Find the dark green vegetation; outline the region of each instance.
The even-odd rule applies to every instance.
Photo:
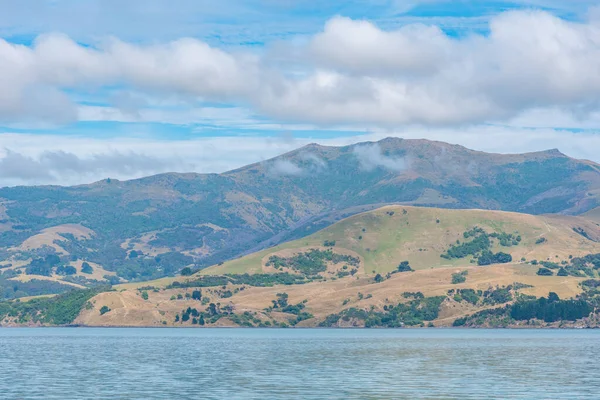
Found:
[[[466,271],[464,271],[457,273],[453,273],[452,276],[451,283],[454,284],[458,284],[466,282],[466,278],[468,274],[468,271],[464,270]]]
[[[452,289],[448,291],[448,296],[452,297],[454,301],[459,302],[465,301],[471,304],[480,306],[504,304],[513,300],[513,299],[516,294],[519,287],[516,283],[515,285],[510,285],[506,287],[500,287],[490,288],[484,291],[483,290],[465,289]]]
[[[41,298],[33,299],[27,302],[13,301],[0,303],[0,321],[10,320],[20,324],[32,324],[67,325],[73,322],[87,302],[98,293],[108,290],[108,287],[82,290],[74,290],[57,296],[52,298]]]
[[[557,294],[552,292],[546,297],[537,298],[528,296],[517,296],[517,300],[512,304],[499,308],[484,310],[467,317],[456,319],[453,326],[478,326],[505,327],[524,322],[531,325],[548,324],[559,322],[561,323],[578,321],[589,316],[600,304],[600,293],[597,289],[600,285],[600,281],[589,280],[582,283],[584,290],[583,294],[574,299],[561,300]]]
[[[29,296],[35,296],[49,294],[56,294],[65,292],[73,289],[72,286],[53,281],[37,279],[33,279],[29,281],[25,282],[9,279],[17,276],[16,272],[12,270],[7,270],[3,272],[0,270],[0,301],[8,299],[12,299]]]
[[[271,256],[266,265],[274,267],[276,269],[281,270],[286,267],[308,276],[314,276],[321,272],[327,271],[327,263],[337,264],[344,263],[351,266],[358,267],[360,263],[359,259],[355,257],[335,253],[331,250],[322,251],[316,249],[312,249],[306,252],[297,254],[291,257],[286,258],[277,256]]]
[[[572,257],[567,261],[562,261],[560,264],[558,263],[545,260],[541,261],[533,260],[529,263],[533,265],[541,265],[537,272],[538,275],[543,276],[553,276],[556,274],[552,271],[557,271],[556,276],[595,277],[600,276],[600,253],[591,254],[581,257]]]
[[[7,251],[44,229],[65,224],[79,224],[94,231],[88,239],[62,233],[59,243],[74,259],[97,264],[129,280],[147,280],[178,273],[183,267],[202,268],[259,249],[312,233],[344,217],[384,203],[412,202],[416,205],[464,208],[497,209],[530,213],[557,213],[577,214],[597,206],[598,167],[592,163],[570,159],[555,150],[524,155],[498,155],[472,151],[462,147],[420,140],[385,139],[375,144],[362,144],[337,148],[311,145],[279,157],[296,165],[303,173],[291,175],[276,173],[275,159],[222,174],[165,174],[124,182],[108,179],[93,184],[70,187],[49,186],[0,188],[0,223],[11,228],[0,232],[0,252],[4,261],[20,252]],[[358,150],[364,145],[377,146],[374,150],[391,159],[410,158],[410,174],[379,167],[365,169]],[[48,265],[36,261],[31,267],[33,271],[48,274]],[[164,254],[153,256],[148,254],[147,248],[161,248]],[[512,243],[511,238],[498,238],[499,242]]]
[[[417,296],[413,300],[395,305],[385,305],[382,311],[376,310],[372,308],[368,310],[355,308],[349,308],[337,314],[330,315],[319,325],[322,327],[332,327],[348,324],[363,325],[368,328],[373,327],[386,327],[393,328],[397,327],[422,325],[426,321],[433,321],[438,317],[440,305],[447,298],[443,296],[425,298]]]
[[[221,276],[213,275],[201,276],[197,279],[185,282],[174,282],[166,288],[179,288],[208,287],[223,286],[229,283],[239,285],[243,284],[251,286],[266,287],[277,285],[287,285],[302,284],[312,282],[313,278],[287,273],[278,273],[274,274],[230,274]],[[321,279],[317,277],[316,279]]]
[[[493,238],[497,240],[501,246],[508,247],[518,245],[521,241],[521,236],[510,234],[504,232],[487,234],[482,228],[475,227],[470,230],[463,233],[464,242],[459,241],[450,247],[447,252],[441,255],[442,258],[451,259],[458,259],[470,256],[477,260],[477,265],[487,265],[503,263],[508,263],[512,261],[512,255],[503,252],[493,253],[491,250]]]
[[[400,263],[397,269],[397,272],[409,272],[414,271],[410,266],[408,261],[404,261]]]

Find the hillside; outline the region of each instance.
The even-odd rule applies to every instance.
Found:
[[[325,242],[335,242],[334,251],[358,256],[367,273],[386,273],[395,269],[401,261],[408,261],[415,270],[433,268],[450,267],[469,264],[471,258],[457,259],[446,259],[439,256],[458,240],[464,240],[463,233],[477,226],[489,233],[507,233],[522,237],[518,244],[505,247],[495,243],[490,250],[510,252],[514,260],[550,260],[555,262],[568,261],[570,256],[576,257],[600,251],[600,226],[580,217],[553,215],[534,215],[488,210],[457,210],[403,206],[388,206],[350,217],[312,235],[265,250],[203,270],[201,274],[246,273],[273,272],[266,264],[271,256],[283,256],[311,248],[322,248]],[[581,229],[580,234],[574,229]]]
[[[600,207],[597,207],[583,214],[582,217],[586,218],[594,222],[595,223],[600,224]]]
[[[387,206],[382,208],[352,216],[310,236],[199,271],[194,274],[145,282],[123,284],[78,298],[80,313],[72,312],[72,323],[90,326],[368,326],[449,326],[457,324],[475,326],[521,326],[525,323],[537,326],[597,326],[598,320],[591,312],[600,300],[597,289],[600,285],[600,227],[580,217],[549,215],[537,216],[507,212],[479,210],[456,210],[402,206]],[[33,299],[29,302],[0,307],[0,320],[4,325],[47,324],[48,318],[34,310],[58,309],[49,305],[58,299]],[[540,305],[546,314],[542,321],[518,307],[538,302],[539,297],[551,299],[553,306]]]
[[[0,188],[0,272],[0,285],[6,298],[64,291],[70,287],[59,282],[90,286],[103,282],[141,281],[176,275],[183,267],[201,268],[311,234],[343,218],[387,204],[442,207],[450,209],[475,208],[544,214],[548,213],[579,214],[598,206],[600,193],[600,167],[592,162],[572,159],[555,150],[517,155],[488,154],[440,142],[388,138],[378,142],[341,147],[310,145],[273,159],[221,174],[165,174],[124,182],[109,179],[89,185],[66,187],[52,186]],[[35,277],[47,277],[44,283],[10,285],[22,273]],[[382,271],[389,267],[382,259],[374,263],[374,268]],[[86,274],[81,268],[84,262],[91,267]],[[378,258],[383,249],[368,257]]]

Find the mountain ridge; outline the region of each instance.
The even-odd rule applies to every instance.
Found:
[[[600,168],[586,161],[574,159],[554,150],[522,154],[492,154],[468,149],[462,146],[419,139],[386,138],[382,140],[338,147],[332,146],[308,145],[273,158],[220,174],[167,173],[126,181],[107,179],[90,184],[66,187],[58,186],[13,187],[0,189],[0,267],[10,264],[23,271],[37,259],[55,251],[52,240],[42,238],[50,227],[80,225],[94,233],[88,238],[79,238],[60,228],[61,263],[86,261],[128,280],[146,280],[172,275],[187,265],[201,268],[289,240],[305,236],[348,216],[387,204],[399,204],[460,209],[491,209],[536,214],[556,213],[581,214],[600,205]],[[26,250],[20,245],[31,237]],[[76,283],[88,283],[82,276]]]

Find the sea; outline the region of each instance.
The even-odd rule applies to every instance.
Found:
[[[0,399],[333,399],[600,399],[600,330],[507,330],[469,329],[229,329],[141,328],[0,328]]]

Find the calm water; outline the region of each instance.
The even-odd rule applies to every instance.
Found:
[[[598,399],[600,395],[600,331],[516,330],[334,330],[214,329],[113,329],[48,328],[44,329],[0,329],[0,399],[319,399],[328,398],[351,399],[479,399],[486,398],[517,399]]]

